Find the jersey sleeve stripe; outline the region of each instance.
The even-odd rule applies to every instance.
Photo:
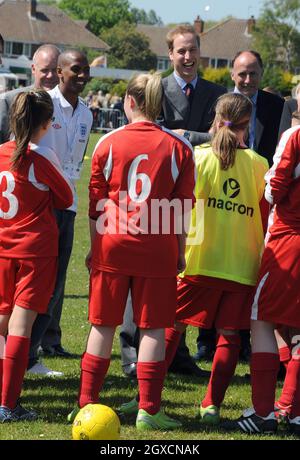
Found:
[[[49,187],[46,185],[42,183],[38,182],[35,176],[34,168],[34,164],[31,164],[31,165],[29,169],[28,179],[31,184],[38,189],[42,191],[49,191]]]
[[[175,183],[179,175],[179,172],[178,167],[176,161],[175,147],[173,147],[172,157],[171,162],[171,169],[172,175],[174,182]]]
[[[112,143],[109,150],[109,153],[107,161],[104,167],[103,173],[105,177],[106,181],[108,181],[111,175],[113,166],[112,146]]]
[[[74,200],[74,190],[73,186],[71,182],[64,174],[60,163],[58,159],[58,158],[53,150],[47,147],[43,146],[39,146],[34,144],[30,144],[30,149],[34,152],[38,154],[51,164],[52,166],[60,175],[68,185],[70,189]]]

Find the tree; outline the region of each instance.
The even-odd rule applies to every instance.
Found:
[[[228,68],[219,68],[215,69],[215,68],[208,67],[203,70],[203,78],[212,82],[216,83],[225,87],[230,88],[232,85],[232,81],[230,71]]]
[[[69,0],[60,0],[58,4],[59,8],[63,9],[67,14],[76,19],[83,19],[88,20],[88,24],[90,29],[95,35],[100,36],[104,30],[109,29],[122,20],[133,22],[133,16],[130,10],[129,1],[125,0],[75,0],[77,1]]]
[[[144,34],[137,32],[135,25],[127,22],[120,22],[109,30],[106,30],[101,36],[105,42],[107,42],[111,48],[108,58],[108,67],[134,69],[149,70],[156,69],[157,59],[156,55],[149,49],[149,39]]]
[[[134,22],[138,24],[142,24],[155,25],[161,26],[164,24],[163,23],[162,19],[158,16],[154,10],[151,10],[147,13],[144,9],[132,8],[131,9],[131,10],[133,17]]]
[[[267,67],[276,65],[283,63],[285,70],[290,71],[299,63],[300,55],[300,35],[299,31],[300,21],[300,0],[266,0],[261,16],[257,22],[254,31],[254,48],[260,52]]]

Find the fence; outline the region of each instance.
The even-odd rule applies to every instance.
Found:
[[[102,108],[98,109],[92,109],[93,116],[93,120],[92,131],[99,131],[108,132],[112,130],[120,127],[126,124],[126,119],[123,111],[117,109]]]

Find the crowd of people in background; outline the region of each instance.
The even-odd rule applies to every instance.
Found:
[[[108,93],[104,95],[102,90],[97,91],[99,92],[94,92],[90,90],[84,100],[87,106],[91,111],[93,115],[93,122],[92,129],[100,131],[109,131],[117,128],[121,126],[126,123],[126,119],[124,116],[124,112],[123,101],[122,97]]]

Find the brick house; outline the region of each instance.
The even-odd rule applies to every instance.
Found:
[[[110,48],[105,42],[86,29],[86,22],[82,21],[75,21],[68,16],[61,10],[53,6],[42,4],[37,4],[36,0],[0,0],[0,30],[4,40],[4,53],[2,61],[5,68],[10,70],[19,78],[19,83],[26,84],[30,83],[31,73],[31,59],[36,49],[41,45],[47,43],[51,43],[56,45],[62,50],[75,47],[83,47],[99,51],[99,54],[105,55]]]

